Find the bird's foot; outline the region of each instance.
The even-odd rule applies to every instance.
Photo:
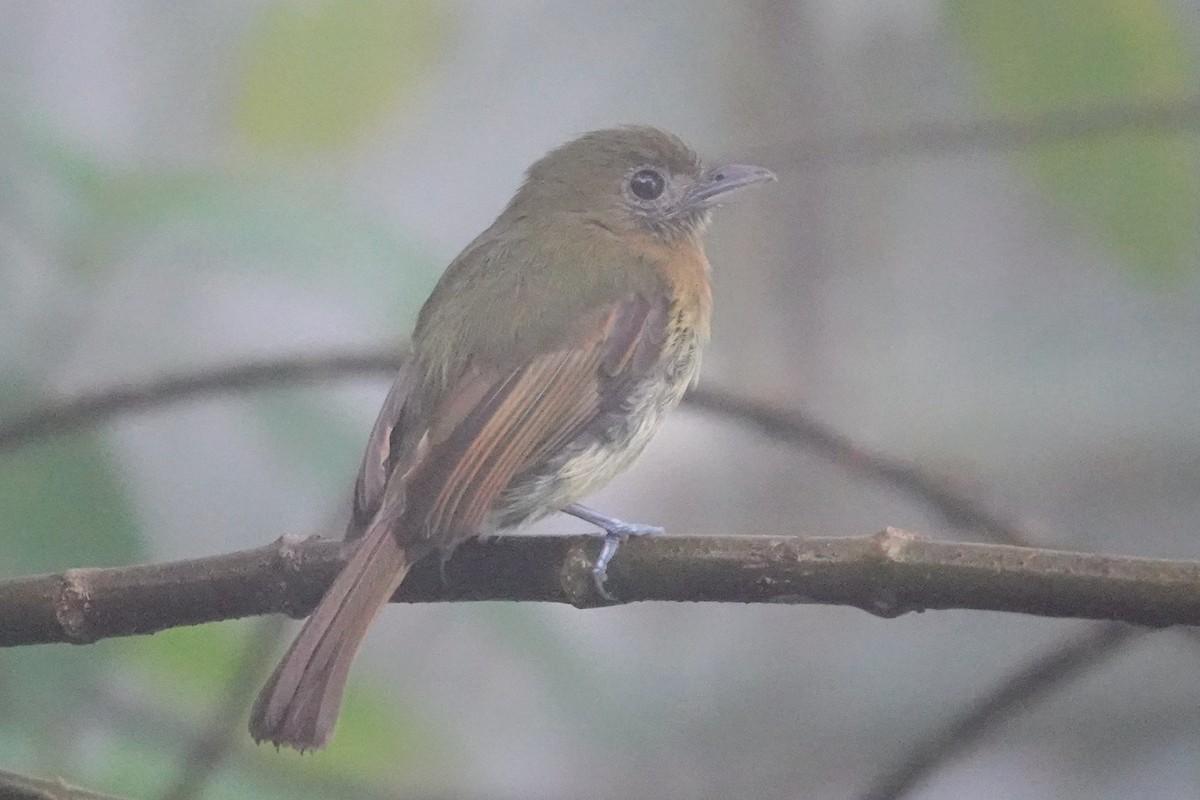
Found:
[[[631,536],[655,535],[665,533],[663,528],[644,524],[627,522],[608,516],[576,503],[563,508],[563,512],[588,522],[602,529],[604,533],[604,542],[592,570],[593,581],[597,591],[603,598],[611,602],[618,602],[606,587],[608,566],[622,543]]]

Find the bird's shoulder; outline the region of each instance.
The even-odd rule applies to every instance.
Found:
[[[450,379],[469,363],[505,371],[549,352],[587,345],[617,307],[635,297],[651,305],[678,306],[681,291],[688,296],[684,304],[707,306],[706,264],[701,253],[680,253],[628,236],[617,236],[580,218],[545,223],[519,222],[493,226],[478,237],[451,263],[420,313],[413,338],[417,358]],[[693,272],[704,278],[697,287],[679,277]]]

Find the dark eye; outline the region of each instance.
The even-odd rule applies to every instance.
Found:
[[[663,193],[665,186],[665,179],[658,171],[651,169],[641,169],[630,178],[630,189],[637,198],[648,201],[656,199]]]

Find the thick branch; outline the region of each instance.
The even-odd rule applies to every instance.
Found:
[[[839,538],[763,536],[643,536],[626,542],[611,567],[608,587],[622,602],[671,601],[814,603],[852,606],[886,617],[927,609],[971,609],[1129,622],[1143,625],[1200,624],[1200,562],[1097,555],[987,544],[938,542],[891,529],[875,536]],[[129,567],[72,570],[56,575],[21,578],[0,583],[0,646],[56,642],[86,643],[107,637],[150,633],[172,627],[275,612],[304,615],[313,607],[342,564],[341,544],[329,541],[284,539],[262,548],[189,561]],[[581,608],[609,605],[593,588],[589,569],[600,545],[598,536],[510,536],[462,545],[446,565],[444,586],[435,560],[420,562],[393,599],[398,602],[498,600],[570,603]]]
[[[99,423],[112,416],[217,393],[318,380],[391,374],[401,363],[396,350],[337,353],[267,359],[160,378],[141,385],[128,385],[86,395],[0,423],[0,450],[85,425]],[[789,410],[718,390],[703,388],[688,395],[687,402],[694,408],[758,429],[774,439],[810,449],[867,478],[881,480],[931,506],[953,524],[977,530],[994,540],[1026,546],[1032,542],[1019,526],[912,463],[863,446],[798,409]],[[874,787],[900,796],[955,748],[941,748],[944,738],[936,732],[914,747],[912,755],[901,767],[882,776]],[[980,736],[1007,709],[1021,704],[1023,689],[1036,695],[1073,672],[1067,670],[1049,672],[1050,678],[1003,688],[1003,703],[985,703],[971,716],[968,735],[955,720],[952,733],[960,743]],[[1101,637],[1103,643],[1094,647],[1091,641],[1067,642],[1054,657],[1073,664],[1079,652],[1086,652],[1086,661],[1095,662],[1116,648],[1122,639]]]

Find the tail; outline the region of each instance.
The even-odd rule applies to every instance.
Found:
[[[411,563],[390,527],[378,519],[361,539],[351,559],[340,572],[261,691],[251,713],[249,729],[256,742],[268,741],[303,751],[321,749],[327,744],[336,721],[351,663],[371,623],[403,580]]]

